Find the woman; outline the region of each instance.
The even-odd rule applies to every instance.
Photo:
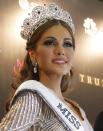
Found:
[[[87,119],[83,110],[77,104],[70,100],[64,98],[62,93],[69,87],[69,83],[72,73],[71,69],[72,63],[75,47],[74,34],[73,36],[74,30],[74,26],[70,14],[62,9],[58,6],[54,4],[49,4],[51,5],[38,6],[34,8],[30,17],[24,20],[23,27],[21,34],[24,39],[27,39],[27,53],[22,70],[20,72],[19,77],[16,82],[20,85],[17,90],[11,102],[9,111],[2,121],[0,127],[1,131],[3,130],[8,131],[14,131],[12,130],[19,131],[48,131],[92,131],[92,128]]]

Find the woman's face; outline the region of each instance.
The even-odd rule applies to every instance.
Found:
[[[33,52],[32,50],[32,55],[37,62],[38,63],[39,71],[42,72],[49,74],[53,74],[62,75],[66,74],[70,71],[72,63],[73,55],[74,55],[74,51],[73,47],[72,38],[69,32],[66,28],[59,24],[60,25],[55,25],[50,28],[43,33],[42,37],[38,40],[36,49]]]

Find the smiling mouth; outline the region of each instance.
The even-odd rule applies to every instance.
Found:
[[[67,61],[61,60],[54,60],[52,61],[55,65],[56,64],[62,65],[67,64]]]

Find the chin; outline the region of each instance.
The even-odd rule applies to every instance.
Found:
[[[71,66],[67,66],[69,67],[58,68],[60,67],[56,68],[55,67],[55,71],[57,74],[64,75],[68,74],[70,70]]]
[[[65,75],[69,72],[66,70],[59,70],[54,73],[57,73],[59,75]]]

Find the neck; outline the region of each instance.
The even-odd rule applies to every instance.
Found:
[[[61,90],[61,84],[62,76],[60,75],[48,74],[41,72],[40,75],[40,82],[44,84],[44,85],[52,90],[56,93],[59,98],[63,100],[63,98]]]

